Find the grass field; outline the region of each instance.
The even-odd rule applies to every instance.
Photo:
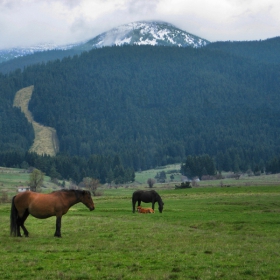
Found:
[[[9,220],[10,204],[0,204],[0,253],[1,257],[0,268],[0,279],[196,279],[279,279],[280,271],[280,186],[236,186],[228,188],[214,187],[202,187],[183,190],[165,189],[156,188],[165,204],[163,213],[147,214],[132,213],[131,200],[132,188],[123,188],[104,190],[104,196],[94,197],[96,209],[92,213],[82,204],[74,205],[62,220],[62,239],[54,238],[55,218],[40,220],[31,217],[27,219],[26,225],[30,233],[30,238],[17,238],[9,236]]]
[[[181,180],[181,175],[179,174],[180,170],[180,164],[171,164],[173,165],[162,166],[164,167],[159,167],[155,169],[145,170],[146,171],[136,172],[135,175],[135,181],[140,184],[146,184],[147,186],[147,180],[150,178],[155,178],[156,174],[161,172],[163,171],[166,173],[167,181],[170,181],[170,175],[173,174],[175,178],[175,181]]]
[[[3,193],[7,194],[10,199],[15,195],[17,194],[18,187],[21,186],[28,186],[28,183],[30,179],[30,174],[26,172],[26,171],[22,169],[10,168],[0,167],[0,199],[3,194]],[[45,176],[44,179],[44,187],[42,187],[42,192],[50,192],[59,188],[49,180],[51,179],[47,176]],[[1,198],[0,201],[1,203]]]

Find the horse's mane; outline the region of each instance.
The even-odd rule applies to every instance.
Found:
[[[64,192],[67,193],[74,193],[78,198],[82,193],[83,192],[86,190],[69,189],[62,189],[60,190],[51,192],[54,193]]]
[[[59,191],[64,192],[74,192],[79,191],[81,190],[71,189],[62,189]]]

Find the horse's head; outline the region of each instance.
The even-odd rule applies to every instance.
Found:
[[[88,191],[83,190],[81,194],[81,197],[80,198],[82,203],[86,205],[90,210],[91,211],[95,209],[94,203],[91,196],[91,193]]]
[[[161,202],[157,203],[159,204],[159,208],[158,208],[160,213],[162,213],[164,204],[162,200]]]
[[[161,214],[163,210],[164,203],[161,198],[159,194],[157,194],[156,199],[157,203],[158,201],[159,208],[158,209]]]

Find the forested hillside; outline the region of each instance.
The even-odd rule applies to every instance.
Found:
[[[49,63],[44,66],[36,66],[26,69],[26,75],[36,71],[35,90],[29,107],[37,121],[57,129],[61,151],[75,155],[86,156],[92,154],[110,154],[116,152],[121,154],[126,165],[144,169],[154,166],[180,161],[187,155],[202,154],[207,153],[218,158],[217,162],[219,167],[225,169],[234,167],[245,169],[250,165],[257,164],[279,152],[278,137],[280,132],[279,119],[279,66],[266,65],[216,51],[210,51],[206,49],[155,47],[146,46],[137,47],[126,47],[101,48],[75,57]]]
[[[236,55],[242,57],[250,58],[254,60],[267,63],[278,64],[280,63],[280,37],[276,37],[262,41],[239,41],[217,42],[209,44],[206,47],[207,49],[218,50]]]
[[[75,49],[72,49],[68,50],[51,50],[47,51],[37,52],[36,53],[24,56],[13,59],[0,63],[0,73],[7,74],[17,69],[21,69],[22,70],[26,67],[30,65],[36,64],[47,63],[48,61],[52,61],[57,59],[61,59],[68,56],[73,56],[82,52],[83,51]]]
[[[279,100],[280,64],[262,63],[220,50],[171,47],[133,46],[123,47],[107,47],[86,52],[81,55],[27,67],[22,73],[16,72],[17,78],[34,85],[34,90],[29,107],[36,121],[56,129],[59,139],[61,152],[86,158],[93,154],[97,154],[105,156],[118,154],[125,167],[131,167],[135,170],[144,169],[176,162],[181,162],[189,155],[200,155],[207,154],[215,158],[216,166],[219,170],[246,170],[257,165],[263,167],[265,163],[280,152],[279,140],[280,132],[280,104]]]
[[[23,86],[24,82],[23,84],[21,73],[18,71],[8,76],[0,74],[0,151],[15,150],[25,151],[28,150],[34,138],[34,133],[32,125],[28,122],[24,115],[19,108],[13,107],[13,101],[16,91]]]

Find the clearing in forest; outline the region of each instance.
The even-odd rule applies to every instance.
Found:
[[[34,152],[38,154],[44,154],[48,155],[55,156],[59,149],[59,145],[57,136],[56,131],[54,128],[44,126],[34,121],[32,114],[28,109],[28,104],[31,98],[34,86],[29,86],[18,91],[15,96],[13,106],[21,108],[21,110],[25,115],[29,122],[32,123],[35,135],[34,141],[29,151]]]

